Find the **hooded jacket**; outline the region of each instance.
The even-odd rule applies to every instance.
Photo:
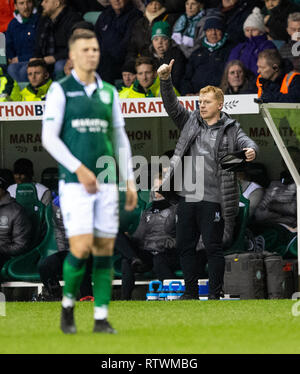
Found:
[[[223,241],[224,245],[229,245],[231,241],[236,217],[239,210],[239,191],[236,174],[222,169],[219,163],[220,158],[228,153],[240,150],[244,148],[253,148],[257,154],[258,146],[244,132],[237,121],[229,117],[226,113],[222,112],[220,129],[217,134],[213,151],[211,154],[210,164],[215,163],[215,173],[209,177],[217,181],[220,192],[220,202],[225,225]],[[173,157],[170,162],[170,166],[163,180],[162,186],[160,188],[160,193],[166,197],[172,203],[176,203],[179,197],[174,188],[174,178],[175,170],[181,165],[181,161],[185,155],[189,152],[197,137],[200,136],[200,144],[202,139],[201,134],[202,130],[205,125],[198,109],[191,112],[185,109],[179,102],[173,92],[172,88],[171,79],[161,81],[161,91],[165,109],[175,124],[181,131],[181,133],[175,148]]]
[[[22,206],[17,203],[15,199],[11,198],[8,192],[0,199],[0,253],[8,257],[12,256],[16,256],[24,253],[30,248],[31,230],[31,224]]]
[[[227,62],[234,60],[240,60],[248,70],[252,71],[257,76],[257,62],[258,54],[262,51],[266,49],[274,49],[276,48],[272,41],[268,40],[266,34],[265,34],[250,38],[246,38],[246,41],[239,44],[231,50],[229,57]]]

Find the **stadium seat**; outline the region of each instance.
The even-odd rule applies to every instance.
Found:
[[[287,246],[286,251],[286,252],[289,257],[296,258],[298,257],[298,235],[296,234],[291,240]]]
[[[133,234],[137,227],[142,213],[146,208],[149,202],[150,195],[150,191],[143,191],[139,190],[138,193],[138,200],[136,208],[132,211],[129,212],[124,209],[125,203],[126,195],[124,191],[120,191],[119,196],[120,221],[120,231],[124,232],[128,232],[129,234]]]
[[[297,258],[297,234],[290,231],[280,224],[263,224],[263,231],[259,234],[264,240],[264,249],[269,252],[276,253],[284,258],[284,259]]]
[[[7,280],[32,281],[39,281],[40,277],[38,271],[38,264],[41,259],[46,257],[58,251],[58,250],[55,238],[52,217],[52,206],[48,205],[45,209],[45,220],[47,229],[45,236],[40,244],[30,251],[22,255],[15,257],[11,259],[6,263],[2,269],[1,274],[1,278]]]
[[[40,258],[40,252],[35,248],[28,253],[13,258],[8,261],[2,269],[1,276],[4,280],[13,281],[17,280],[22,281],[40,281],[40,277],[37,269],[37,265]]]
[[[100,11],[90,11],[92,12],[88,12],[83,15],[84,20],[93,24],[94,26],[99,16],[102,12]]]

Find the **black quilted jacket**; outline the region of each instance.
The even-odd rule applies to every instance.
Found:
[[[10,257],[11,256],[16,256],[24,253],[30,248],[31,228],[31,224],[22,206],[17,203],[14,198],[10,197],[8,191],[0,200],[0,254]]]
[[[231,240],[235,224],[235,220],[239,210],[239,192],[236,174],[222,169],[219,163],[220,158],[228,153],[249,147],[258,152],[258,146],[244,132],[237,121],[229,117],[226,113],[223,113],[221,118],[225,125],[219,129],[215,145],[214,155],[218,170],[217,175],[212,177],[218,179],[220,190],[222,213],[225,223],[223,243],[229,245]],[[160,191],[172,204],[178,201],[178,196],[172,187],[174,174],[174,170],[181,164],[181,160],[187,152],[201,131],[201,125],[203,121],[200,115],[199,110],[191,111],[186,110],[179,102],[175,94],[173,93],[171,79],[166,80],[161,80],[161,92],[165,108],[167,112],[175,124],[181,131],[173,156],[170,163],[170,167],[164,178]],[[170,184],[170,191],[167,190]]]

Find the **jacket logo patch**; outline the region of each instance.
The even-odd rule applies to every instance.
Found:
[[[111,102],[110,94],[106,91],[103,91],[103,90],[99,92],[99,94],[101,101],[105,104],[110,104]]]
[[[8,228],[8,217],[6,216],[1,216],[0,219],[0,228]]]
[[[220,212],[215,212],[215,217],[213,222],[219,222],[221,218],[220,216]]]

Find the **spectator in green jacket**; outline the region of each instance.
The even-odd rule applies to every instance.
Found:
[[[1,66],[0,68],[0,102],[13,101],[20,101],[21,99],[20,89],[18,83],[6,72],[4,70]]]
[[[28,63],[27,72],[29,83],[21,92],[22,97],[22,101],[36,101],[45,100],[46,95],[49,88],[52,82],[49,72],[48,72],[46,63],[42,60],[33,60]]]

